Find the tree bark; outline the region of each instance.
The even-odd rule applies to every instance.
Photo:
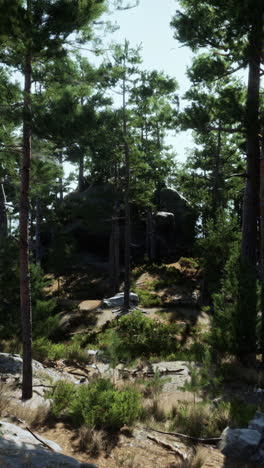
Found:
[[[114,210],[113,209],[112,228],[109,246],[109,265],[110,273],[109,271],[110,281],[110,294],[113,295],[119,292],[120,282],[120,233],[119,218],[120,214],[119,207],[117,203],[115,203]]]
[[[257,0],[258,9],[249,34],[249,67],[246,110],[246,132],[247,154],[247,180],[244,194],[243,207],[241,252],[240,259],[240,282],[238,308],[238,315],[236,323],[237,345],[238,356],[243,360],[247,360],[255,357],[256,349],[256,283],[257,277],[256,266],[257,244],[257,222],[259,211],[259,161],[260,157],[259,134],[259,105],[260,83],[260,73],[262,34],[263,25],[261,12],[263,11],[262,1]]]
[[[0,178],[0,243],[7,238],[8,232],[8,219],[6,205],[6,199],[4,187],[4,180]]]
[[[39,264],[40,266],[41,260],[41,243],[40,230],[42,218],[41,213],[41,203],[39,198],[37,198],[36,201],[36,215],[35,234],[35,258],[36,264]]]
[[[260,164],[260,263],[260,270],[261,292],[261,342],[260,344],[261,346],[262,364],[264,364],[264,136],[262,133],[261,141]]]
[[[155,230],[154,226],[153,215],[150,208],[149,208],[147,213],[146,226],[146,249],[147,255],[150,261],[154,262],[156,257],[155,234]]]
[[[32,396],[32,321],[31,298],[29,263],[29,188],[30,174],[31,152],[31,76],[32,72],[31,67],[31,47],[28,45],[25,60],[24,83],[23,136],[23,150],[21,174],[20,205],[20,295],[21,311],[22,329],[23,351],[22,390],[22,399],[30,399]],[[30,10],[30,0],[27,0],[27,6],[29,12]]]
[[[124,312],[128,313],[130,308],[130,251],[131,233],[130,210],[130,202],[129,198],[130,192],[130,156],[129,147],[127,139],[127,126],[126,103],[126,76],[124,76],[123,83],[123,129],[124,145],[125,167],[125,195],[124,199],[125,205],[125,238],[124,257],[125,267],[124,290]],[[124,62],[124,70],[126,66]]]
[[[220,171],[221,149],[222,145],[221,136],[221,131],[219,128],[217,138],[217,147],[215,157],[214,171],[213,178],[213,188],[212,192],[213,196],[212,207],[213,208],[212,213],[213,218],[214,222],[215,223],[217,219],[217,215],[218,209],[219,208],[221,204],[220,195],[219,188],[220,190],[220,175],[221,177]],[[221,127],[221,123],[219,121],[219,127]]]
[[[59,202],[61,203],[63,200],[63,179],[60,175],[59,180]],[[62,152],[60,152],[58,157],[59,163],[60,166],[63,171],[63,159]]]
[[[78,191],[81,192],[82,192],[84,185],[84,155],[81,148],[81,153],[79,159],[79,165],[78,182]]]

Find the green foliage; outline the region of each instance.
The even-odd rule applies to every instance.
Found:
[[[228,218],[224,211],[219,211],[216,222],[209,221],[206,226],[206,232],[205,236],[197,241],[197,248],[202,259],[201,263],[204,269],[208,291],[210,295],[218,290],[225,265],[228,260],[231,253],[233,254],[234,244],[237,240],[238,236],[238,228],[236,219]]]
[[[246,403],[242,400],[238,399],[234,399],[228,404],[227,404],[229,409],[230,415],[230,425],[235,428],[243,428],[247,427],[250,420],[253,419],[257,409],[257,406],[253,404],[248,404]]]
[[[213,364],[211,354],[209,348],[207,348],[204,354],[201,365],[200,364],[198,368],[192,365],[190,367],[190,373],[191,377],[190,382],[186,382],[183,389],[193,392],[195,403],[196,393],[203,393],[207,395],[215,396],[220,390],[220,386],[222,382],[222,377],[216,374],[216,370]]]
[[[111,329],[105,332],[100,338],[99,344],[100,348],[104,350],[107,356],[109,342],[114,344],[114,353],[117,360],[127,358],[131,360],[141,356],[147,357],[153,355],[163,356],[173,352],[177,352],[178,344],[176,337],[178,330],[177,325],[169,325],[157,322],[147,317],[139,311],[134,311],[119,320],[118,325],[114,330]]]
[[[18,250],[18,244],[14,238],[10,238],[6,240],[5,245],[0,250],[0,262],[1,266],[0,277],[0,317],[1,321],[0,330],[0,337],[7,339],[11,338],[15,335],[19,334],[21,329],[20,308],[19,281]],[[51,336],[53,332],[57,327],[58,321],[54,314],[56,307],[56,301],[52,299],[46,299],[43,290],[46,284],[46,281],[42,269],[34,264],[30,264],[31,286],[32,308],[32,313],[34,328],[34,336]]]
[[[214,358],[222,357],[226,354],[233,354],[236,349],[235,324],[235,319],[237,316],[238,292],[239,270],[239,244],[235,242],[230,257],[226,263],[224,271],[224,274],[221,291],[213,295],[214,311],[212,321],[212,326],[210,331],[209,340],[211,344]]]
[[[143,385],[144,389],[144,396],[147,397],[151,397],[151,398],[156,396],[161,392],[163,387],[166,383],[170,381],[170,380],[171,379],[162,377],[158,371],[157,371],[151,379],[147,380],[143,379],[139,379],[137,380],[137,384],[139,384]]]
[[[158,295],[151,292],[145,289],[135,288],[134,287],[134,291],[139,297],[139,302],[141,306],[146,307],[157,307],[162,305],[162,301],[160,297]]]
[[[99,379],[92,382],[88,385],[78,386],[61,382],[57,385],[53,395],[53,412],[57,417],[63,414],[67,416],[78,426],[85,424],[90,427],[94,427],[97,429],[106,429],[110,431],[117,431],[125,424],[130,425],[137,419],[140,413],[140,396],[138,392],[130,387],[127,387],[119,390],[114,387],[110,380],[104,379]]]
[[[76,363],[83,364],[87,364],[89,360],[87,350],[81,349],[79,343],[74,341],[67,343],[54,343],[45,337],[40,337],[33,341],[32,351],[33,355],[33,358],[41,362],[45,362],[50,361],[61,359],[66,359],[70,364]]]
[[[37,339],[33,341],[32,348],[32,352],[33,358],[41,362],[45,362],[50,360],[54,360],[58,359],[65,358],[65,354],[67,347],[62,343],[53,344],[51,341],[44,337],[41,338],[37,338]]]

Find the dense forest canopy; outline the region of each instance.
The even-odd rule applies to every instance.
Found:
[[[180,101],[177,78],[158,70],[144,70],[140,48],[132,48],[128,41],[110,46],[101,33],[103,29],[111,37],[111,24],[105,23],[103,13],[115,7],[127,15],[136,4],[98,0],[71,1],[67,0],[1,0],[0,5],[0,92],[1,100],[0,151],[0,296],[1,338],[7,338],[14,333],[22,336],[24,364],[23,398],[32,396],[32,314],[33,318],[33,340],[52,327],[55,305],[42,291],[48,274],[58,279],[77,271],[85,273],[92,264],[104,264],[106,274],[105,295],[118,293],[124,281],[124,311],[130,311],[131,272],[136,265],[176,262],[182,256],[196,258],[202,271],[200,307],[207,307],[212,314],[211,353],[219,359],[228,352],[244,362],[252,362],[264,351],[264,237],[263,94],[261,83],[263,74],[264,6],[262,0],[197,1],[180,0],[170,26],[176,40],[195,52],[192,64],[187,71],[191,86],[184,96],[184,107]],[[192,130],[195,143],[184,164],[178,164],[174,149],[167,144],[166,134],[172,132]],[[64,177],[64,168],[69,162],[75,172],[70,178]],[[95,54],[100,60],[94,65],[85,51]],[[238,77],[240,69],[245,71],[246,83]],[[22,329],[19,320],[19,306],[21,311]]]

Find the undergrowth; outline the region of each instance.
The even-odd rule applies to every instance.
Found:
[[[110,431],[117,431],[125,424],[129,425],[133,424],[140,414],[140,395],[138,391],[130,386],[124,387],[121,389],[117,389],[110,380],[101,378],[94,381],[87,385],[78,386],[68,383],[62,381],[58,383],[52,396],[53,400],[52,412],[57,417],[66,416],[74,425],[78,427],[84,424],[88,427],[98,429],[104,429]]]

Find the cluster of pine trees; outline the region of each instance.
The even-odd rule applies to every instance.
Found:
[[[104,26],[101,15],[110,7],[128,9],[122,2],[107,2],[103,0],[1,0],[0,66],[1,114],[0,139],[0,232],[1,284],[12,284],[12,275],[18,278],[16,259],[19,250],[20,303],[22,321],[23,353],[23,399],[32,396],[32,371],[31,360],[32,325],[30,263],[42,264],[41,231],[43,224],[58,224],[57,210],[67,190],[67,182],[62,175],[65,161],[77,166],[76,182],[80,193],[93,181],[110,182],[123,194],[125,222],[125,309],[129,310],[130,272],[130,203],[137,203],[146,214],[151,214],[154,191],[169,180],[191,202],[197,213],[197,242],[193,253],[200,258],[204,270],[203,303],[210,306],[214,313],[215,347],[217,351],[228,351],[247,361],[264,349],[264,312],[264,211],[263,96],[260,91],[264,57],[264,6],[262,0],[204,0],[181,0],[171,24],[177,40],[190,47],[195,54],[192,65],[187,72],[192,85],[184,97],[187,102],[184,111],[179,112],[176,80],[159,71],[145,71],[141,64],[140,50],[132,49],[128,42],[106,47],[98,35]],[[175,171],[174,154],[166,144],[166,130],[193,130],[196,146],[187,158],[187,162]],[[0,293],[0,312],[5,314],[12,292],[8,287]],[[113,281],[119,286],[119,256],[112,249]],[[112,223],[112,234],[117,237],[120,206],[116,205]],[[89,50],[102,58],[100,65],[94,67],[84,54]],[[19,214],[19,232],[16,218]]]

